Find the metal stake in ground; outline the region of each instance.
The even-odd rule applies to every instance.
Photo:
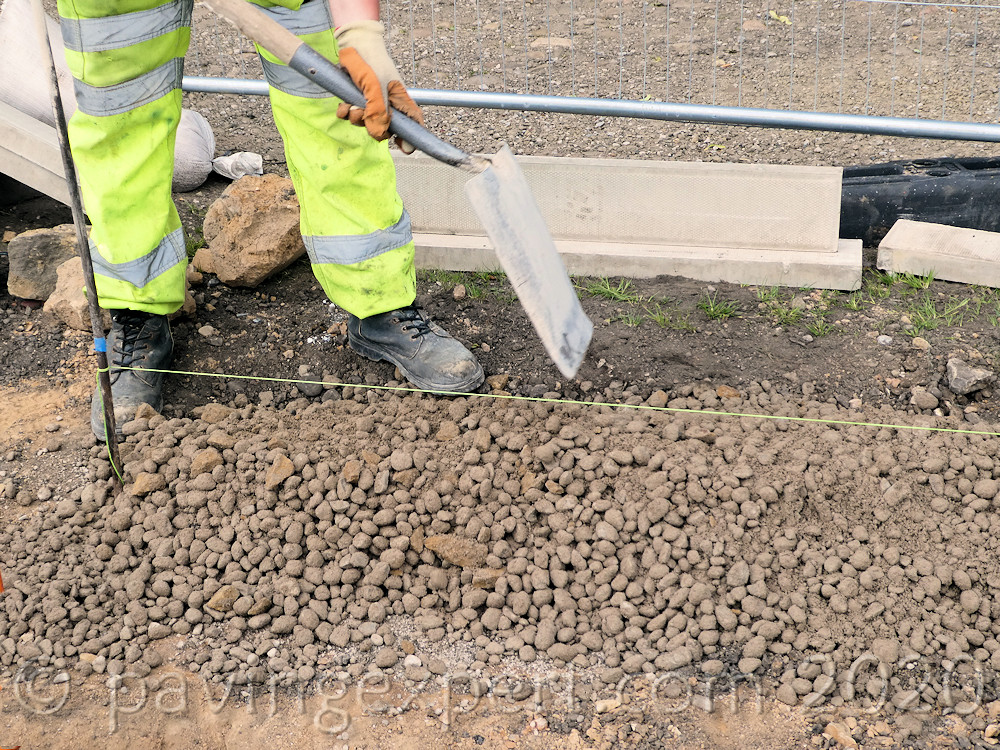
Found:
[[[69,143],[67,126],[58,84],[58,79],[49,41],[45,12],[41,0],[34,0],[33,5],[35,13],[39,38],[50,75],[50,91],[66,179],[70,197],[70,206],[76,231],[78,253],[81,259],[98,367],[98,377],[104,412],[107,445],[116,483],[120,477],[120,461],[114,411],[113,407],[107,346],[98,299],[81,196]]]

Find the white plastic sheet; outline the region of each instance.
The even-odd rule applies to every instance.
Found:
[[[263,164],[262,155],[251,152],[237,152],[226,156],[220,157],[213,160],[213,167],[216,172],[229,179],[234,180],[247,175],[263,175]]]

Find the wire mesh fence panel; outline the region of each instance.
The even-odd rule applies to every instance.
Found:
[[[390,51],[407,83],[420,88],[656,101],[801,111],[993,122],[1000,118],[1000,5],[882,0],[629,0],[383,0],[382,9]],[[216,25],[218,33],[198,35],[187,62],[188,75],[261,78],[253,46],[226,25],[202,12],[196,22]]]

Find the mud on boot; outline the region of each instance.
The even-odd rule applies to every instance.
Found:
[[[111,388],[115,415],[116,431],[120,436],[123,423],[131,419],[139,405],[145,403],[160,411],[162,407],[162,394],[163,372],[140,372],[135,369],[165,369],[172,363],[173,343],[168,320],[165,316],[130,310],[115,310],[111,312],[112,326],[108,341]],[[101,393],[98,385],[92,398],[91,421],[92,430],[99,440],[107,439]]]
[[[409,382],[420,389],[432,392],[473,392],[484,380],[483,370],[473,354],[439,325],[426,317],[422,310],[414,306],[407,307],[361,319],[351,314],[348,321],[349,344],[353,349],[369,359],[390,362],[398,367]]]

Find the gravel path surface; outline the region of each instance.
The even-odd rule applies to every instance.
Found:
[[[229,404],[209,403],[186,419],[147,414],[126,425],[125,492],[110,496],[110,467],[98,446],[91,450],[91,483],[34,506],[0,536],[0,561],[8,590],[0,601],[0,665],[6,682],[27,662],[76,672],[145,675],[162,663],[155,641],[180,635],[173,662],[214,681],[291,686],[330,672],[348,681],[381,670],[417,688],[462,671],[471,689],[494,676],[573,668],[591,697],[624,681],[656,677],[668,698],[682,694],[678,673],[729,685],[747,678],[787,705],[847,707],[875,715],[893,708],[968,716],[969,729],[996,731],[983,714],[1000,660],[997,550],[997,437],[615,408],[470,398],[448,400],[329,386],[313,399],[296,398],[279,410],[238,397]],[[765,413],[782,417],[891,422],[894,410],[862,412],[800,396],[788,398],[764,381],[740,392],[695,384],[653,393],[644,406]]]

